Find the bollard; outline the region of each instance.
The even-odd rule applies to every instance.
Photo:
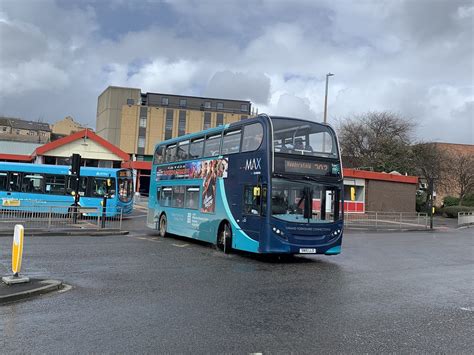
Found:
[[[14,233],[12,251],[12,268],[13,276],[2,277],[3,282],[10,285],[11,284],[24,283],[29,282],[29,277],[20,277],[19,273],[21,270],[22,259],[23,247],[24,233],[24,229],[23,225],[15,225],[14,229]]]

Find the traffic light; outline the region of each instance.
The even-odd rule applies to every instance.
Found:
[[[77,154],[73,154],[71,158],[71,167],[70,169],[71,175],[80,176],[81,160],[81,155]]]

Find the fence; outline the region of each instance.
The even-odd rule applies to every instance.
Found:
[[[472,212],[458,212],[458,226],[473,224],[474,224],[474,213]]]
[[[386,230],[390,229],[403,230],[421,230],[429,228],[429,218],[427,213],[388,212],[366,212],[361,214],[351,213],[346,213],[344,222],[346,227],[357,229],[363,229]]]
[[[48,230],[69,229],[114,229],[121,230],[122,226],[122,209],[108,208],[104,217],[101,207],[79,207],[75,212],[72,207],[39,205],[37,206],[31,206],[23,210],[13,209],[0,209],[0,230],[12,230],[15,224],[23,224],[26,229],[44,229]]]

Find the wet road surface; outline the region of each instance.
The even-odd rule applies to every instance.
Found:
[[[163,239],[145,232],[136,232],[126,236],[96,237],[25,237],[23,272],[26,276],[60,279],[72,286],[71,290],[0,307],[0,348],[2,353],[136,352],[209,353],[235,352],[242,353],[265,352],[296,353],[335,352],[470,352],[474,347],[472,331],[474,325],[473,276],[474,253],[473,228],[458,231],[402,233],[346,233],[342,254],[338,256],[306,256],[282,260],[239,254],[225,255],[204,244],[176,238]],[[10,238],[0,238],[0,274],[7,274],[11,244]]]

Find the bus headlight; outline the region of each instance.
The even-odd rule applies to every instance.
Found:
[[[275,227],[272,228],[273,232],[274,232],[279,235],[283,236],[284,234],[284,232],[279,229]]]

